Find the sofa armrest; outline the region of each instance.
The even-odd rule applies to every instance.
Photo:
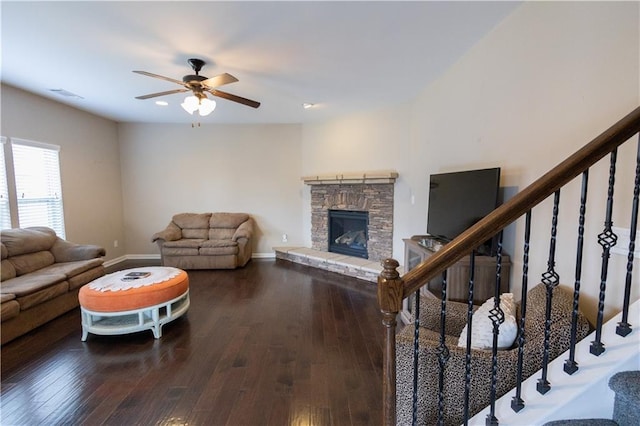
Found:
[[[152,242],[156,242],[157,240],[172,241],[178,240],[182,238],[181,228],[177,226],[174,222],[170,222],[168,226],[162,231],[155,233],[152,237]]]
[[[253,232],[253,220],[254,219],[250,218],[241,224],[236,230],[232,238],[233,241],[238,241],[238,239],[243,238],[250,240],[252,236]]]
[[[104,248],[96,245],[77,244],[58,238],[50,250],[54,257],[56,262],[70,262],[74,261],[87,260],[104,256],[106,253]]]

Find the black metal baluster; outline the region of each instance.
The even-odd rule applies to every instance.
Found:
[[[559,284],[559,276],[555,270],[555,259],[556,245],[557,227],[559,206],[560,194],[559,188],[554,195],[552,224],[548,264],[548,268],[546,272],[542,274],[542,281],[546,287],[546,301],[545,322],[544,345],[542,365],[542,375],[537,384],[537,389],[539,393],[544,394],[550,390],[550,384],[547,379],[549,358],[550,344],[551,310],[552,305],[553,289]]]
[[[470,255],[470,274],[468,288],[468,299],[467,322],[466,350],[465,357],[465,383],[464,406],[464,414],[463,423],[465,426],[468,424],[470,407],[469,406],[471,383],[471,357],[472,325],[474,301],[475,262],[476,251],[474,250]]]
[[[601,269],[601,277],[595,340],[591,342],[590,351],[591,354],[598,356],[605,351],[604,345],[601,341],[602,335],[603,317],[607,276],[611,248],[617,243],[617,236],[612,230],[612,215],[617,153],[617,148],[611,152],[610,159],[609,182],[606,212],[606,216],[604,225],[605,227],[602,233],[598,235],[598,242],[603,249]]]
[[[519,412],[525,406],[524,401],[521,397],[522,378],[523,368],[523,362],[525,338],[525,328],[526,310],[528,287],[528,271],[530,242],[531,220],[531,209],[526,213],[525,222],[524,245],[523,265],[522,288],[520,309],[521,307],[521,314],[518,335],[518,354],[516,384],[516,395],[512,398],[511,407],[515,412]]]
[[[490,312],[489,318],[491,319],[493,326],[492,364],[491,390],[490,393],[490,412],[487,416],[485,425],[498,425],[498,420],[495,416],[495,404],[497,392],[497,376],[498,366],[497,362],[498,340],[499,328],[500,324],[504,323],[504,313],[500,306],[501,269],[502,267],[502,250],[503,232],[501,231],[498,236],[495,290],[494,301],[494,306]]]
[[[418,368],[419,346],[420,309],[420,290],[415,291],[414,328],[415,326],[414,334],[413,375],[412,415],[412,425],[415,426],[417,423],[418,391]]]
[[[444,426],[444,371],[449,358],[449,351],[445,341],[446,332],[445,328],[446,320],[446,309],[447,287],[447,271],[445,270],[442,274],[443,279],[442,284],[441,304],[440,343],[437,350],[439,365],[439,383],[438,406],[438,426]]]
[[[640,134],[639,136],[636,163],[636,172],[634,186],[630,231],[629,250],[627,261],[627,268],[625,286],[625,291],[623,304],[622,317],[616,329],[616,333],[621,336],[626,337],[632,330],[628,320],[628,313],[629,309],[632,275],[633,264],[635,247],[636,231],[638,220],[638,212],[640,188]]]
[[[565,360],[564,371],[568,374],[574,374],[578,369],[578,365],[575,359],[575,350],[577,331],[577,327],[579,304],[579,295],[581,283],[582,261],[584,241],[584,230],[586,207],[589,169],[583,171],[581,192],[579,220],[578,235],[576,257],[574,292],[572,318],[572,325],[570,339],[569,359]]]

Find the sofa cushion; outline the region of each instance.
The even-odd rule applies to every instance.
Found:
[[[20,309],[20,305],[18,301],[14,300],[11,300],[6,302],[2,302],[0,306],[0,322],[3,322],[19,315]]]
[[[199,255],[237,255],[239,251],[237,245],[236,246],[214,247],[201,247],[199,251]]]
[[[173,216],[172,220],[181,230],[182,238],[193,239],[204,239],[208,238],[209,221],[211,214],[209,213],[182,213]]]
[[[208,238],[209,230],[208,228],[196,229],[190,229],[186,228],[188,229],[182,229],[182,236],[183,238],[192,239],[206,239]]]
[[[207,240],[202,242],[200,246],[200,247],[205,248],[210,248],[231,247],[237,247],[238,243],[235,241],[228,239],[218,240],[220,239],[210,239],[212,240]]]
[[[8,260],[13,264],[17,276],[21,276],[41,269],[54,263],[56,258],[48,251],[39,251],[37,252],[10,257]]]
[[[197,256],[199,253],[199,248],[182,248],[178,247],[174,248],[170,248],[164,247],[162,252],[163,256]]]
[[[1,259],[3,260],[7,258],[8,256],[8,251],[6,247],[3,243],[0,243],[0,247]]]
[[[211,240],[231,240],[235,233],[235,229],[231,228],[211,228],[208,232],[208,238]]]
[[[209,229],[209,221],[212,213],[181,213],[173,216],[172,221],[178,226],[183,229]]]
[[[55,263],[40,270],[42,273],[59,274],[64,274],[68,278],[75,276],[95,267],[103,264],[103,259],[99,258],[70,262]]]
[[[100,265],[81,273],[68,278],[67,281],[69,284],[69,290],[73,290],[82,286],[104,275],[105,271],[103,266]]]
[[[2,242],[7,248],[8,256],[15,256],[27,253],[31,253],[50,249],[57,238],[54,231],[43,227],[35,228],[11,229],[3,230],[0,238]]]
[[[245,213],[211,213],[210,223],[208,224],[210,228],[226,228],[235,229],[241,224],[249,219],[249,215]]]
[[[20,307],[19,303],[15,300],[16,296],[13,294],[0,294],[0,321],[5,321],[12,318],[17,317],[20,311]]]
[[[164,248],[199,248],[201,244],[206,240],[204,239],[180,239],[182,240],[170,241],[166,241],[163,245]]]
[[[16,271],[12,263],[7,259],[5,259],[1,261],[0,269],[1,277],[0,281],[4,281],[13,278],[17,276]]]
[[[22,296],[23,297],[18,296],[17,300],[20,305],[21,312],[23,311],[66,293],[69,291],[69,286],[66,280],[50,286],[48,286],[38,291]]]
[[[0,295],[0,303],[4,303],[8,301],[16,299],[16,298],[15,294],[7,293],[3,293],[1,294]]]
[[[10,293],[15,294],[18,298],[41,290],[53,285],[66,279],[65,274],[48,274],[37,271],[32,273],[14,278],[10,280],[0,283],[0,293]]]
[[[473,313],[471,336],[471,347],[475,349],[491,349],[493,346],[493,322],[491,319],[491,312],[494,308],[495,302],[493,297],[489,299]],[[512,293],[505,293],[500,296],[500,308],[503,312],[504,316],[504,321],[499,326],[498,341],[497,345],[498,349],[507,349],[512,346],[517,336],[518,328],[516,317],[516,308],[514,298]],[[466,349],[468,328],[468,324],[464,326],[457,345]]]
[[[58,238],[50,250],[54,257],[56,262],[68,262],[81,261],[98,258],[105,255],[105,248],[96,245],[84,244],[77,244]]]

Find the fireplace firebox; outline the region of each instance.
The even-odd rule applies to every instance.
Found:
[[[368,259],[368,249],[367,251],[369,214],[365,211],[333,210],[328,210],[328,251],[331,252]]]

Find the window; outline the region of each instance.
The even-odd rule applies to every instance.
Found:
[[[59,162],[59,146],[13,138],[9,138],[11,145],[12,160],[15,186],[15,204],[9,197],[9,207],[17,209],[17,222],[14,227],[47,226],[55,230],[58,236],[65,239],[65,232]],[[12,168],[7,168],[5,163],[4,170],[10,172]]]
[[[4,147],[6,143],[6,137],[1,137],[0,154],[0,161],[2,168],[0,172],[0,229],[6,229],[11,228],[11,219],[9,201],[9,196],[7,180],[6,166],[4,152]]]

